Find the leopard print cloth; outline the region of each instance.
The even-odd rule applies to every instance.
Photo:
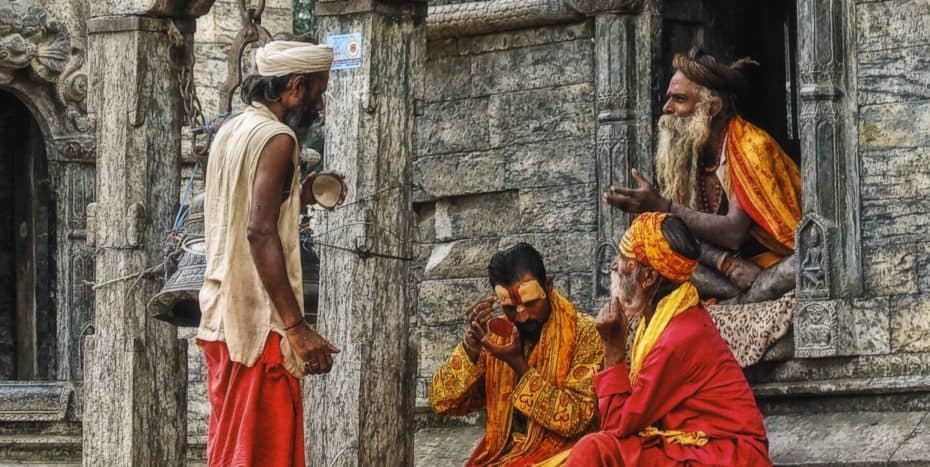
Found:
[[[790,293],[776,300],[747,304],[722,305],[720,304],[708,306],[708,310],[721,335],[728,344],[741,367],[745,367],[759,362],[768,348],[780,338],[785,335],[790,327],[795,300],[794,293]]]

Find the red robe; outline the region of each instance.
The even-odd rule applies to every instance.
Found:
[[[207,440],[207,465],[213,467],[305,467],[302,399],[299,380],[284,368],[280,347],[281,335],[270,331],[263,352],[252,368],[230,360],[227,345],[221,341],[198,341],[203,351],[207,369],[206,382],[211,408]]]
[[[703,465],[770,466],[763,418],[741,369],[704,308],[698,306],[690,308],[671,320],[653,348],[646,357],[635,384],[631,387],[627,364],[619,363],[593,376],[601,418],[601,431],[587,436],[576,444],[568,461],[567,466],[698,466]],[[679,445],[657,438],[643,438],[637,434],[650,425],[663,430],[702,431],[710,439],[705,446]]]

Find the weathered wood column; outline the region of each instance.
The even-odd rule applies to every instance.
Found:
[[[199,2],[197,12],[190,10],[186,2],[106,0],[92,3],[88,28],[90,86],[89,111],[96,120],[97,160],[97,196],[93,229],[96,246],[96,282],[100,284],[138,272],[161,261],[163,236],[178,208],[180,133],[182,114],[176,67],[169,59],[170,40],[166,31],[173,18],[192,18],[208,9],[211,2]],[[95,333],[85,341],[85,367],[83,445],[84,466],[183,466],[186,431],[186,343],[177,339],[176,327],[146,317],[145,304],[158,282],[148,278],[140,280],[119,280],[97,289],[95,299]],[[176,20],[189,41],[193,28],[193,19]]]
[[[346,172],[350,194],[346,204],[321,220],[319,242],[346,248],[362,247],[378,253],[403,257],[411,256],[410,224],[412,218],[410,164],[414,118],[414,86],[418,84],[424,47],[426,3],[418,1],[348,0],[321,0],[317,5],[321,41],[331,41],[333,36],[359,34],[342,41],[348,48],[357,41],[359,61],[331,72],[326,113],[326,167]],[[401,259],[378,257],[365,258],[349,252],[323,247],[321,253],[319,324],[320,333],[342,349],[329,376],[311,377],[306,387],[306,436],[310,466],[412,466],[412,432],[410,424],[414,395],[413,372],[417,361],[409,356],[409,262]]]
[[[629,171],[634,168],[648,176],[652,175],[654,163],[652,137],[652,102],[651,98],[654,52],[658,30],[657,18],[644,5],[644,0],[567,0],[568,6],[580,13],[595,19],[595,80],[597,107],[596,159],[597,195],[606,192],[611,185],[630,186],[634,183]],[[614,246],[618,236],[629,225],[629,215],[598,201],[598,247],[595,253],[595,272],[592,291],[594,302],[599,304],[609,293],[609,264],[615,256]]]

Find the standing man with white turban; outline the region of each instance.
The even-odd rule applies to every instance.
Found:
[[[298,224],[301,206],[315,202],[308,183],[299,182],[298,157],[300,142],[298,138],[322,111],[333,54],[331,47],[298,42],[273,41],[256,51],[257,74],[246,77],[241,87],[243,100],[251,106],[219,128],[211,148],[206,179],[205,230],[207,267],[200,297],[202,317],[197,337],[204,353],[207,369],[207,386],[211,407],[207,444],[207,457],[209,466],[247,465],[252,466],[304,466],[303,412],[299,377],[330,372],[337,348],[304,323],[302,281]]]

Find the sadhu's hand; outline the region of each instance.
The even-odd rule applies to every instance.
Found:
[[[287,338],[291,348],[303,363],[305,372],[309,374],[322,374],[327,373],[331,370],[333,363],[333,358],[332,354],[339,353],[341,350],[330,343],[307,325],[301,325],[290,329],[285,332]]]
[[[463,339],[463,347],[472,362],[476,362],[480,354],[481,346],[481,340],[484,336],[484,332],[490,319],[493,311],[493,305],[496,300],[496,296],[488,296],[473,303],[466,309],[465,314],[466,328],[465,335]],[[476,323],[478,328],[473,328],[472,323]]]
[[[637,184],[637,188],[626,188],[614,186],[610,187],[609,191],[603,194],[603,201],[612,206],[629,213],[637,214],[645,212],[664,212],[668,210],[670,205],[669,201],[663,198],[647,180],[634,168],[631,173]]]
[[[493,343],[485,326],[481,344],[482,348],[492,356],[504,362],[514,370],[519,379],[529,368],[528,362],[523,354],[523,350],[522,341],[516,329],[514,329],[508,342],[503,344]],[[476,327],[478,323],[473,323],[472,326]]]
[[[601,308],[596,318],[595,325],[597,330],[600,335],[605,348],[604,363],[605,368],[624,361],[626,356],[626,349],[628,330],[628,321],[621,304],[619,298],[613,297],[610,301]]]
[[[348,187],[346,183],[346,176],[344,172],[338,171],[331,171],[330,174],[338,178],[341,182],[342,190],[339,198],[336,203],[336,207],[342,205],[345,201],[347,197],[348,193]]]
[[[758,275],[761,271],[761,267],[752,262],[739,257],[735,258],[730,270],[726,272],[727,277],[741,290],[745,290],[749,288],[755,280]]]

